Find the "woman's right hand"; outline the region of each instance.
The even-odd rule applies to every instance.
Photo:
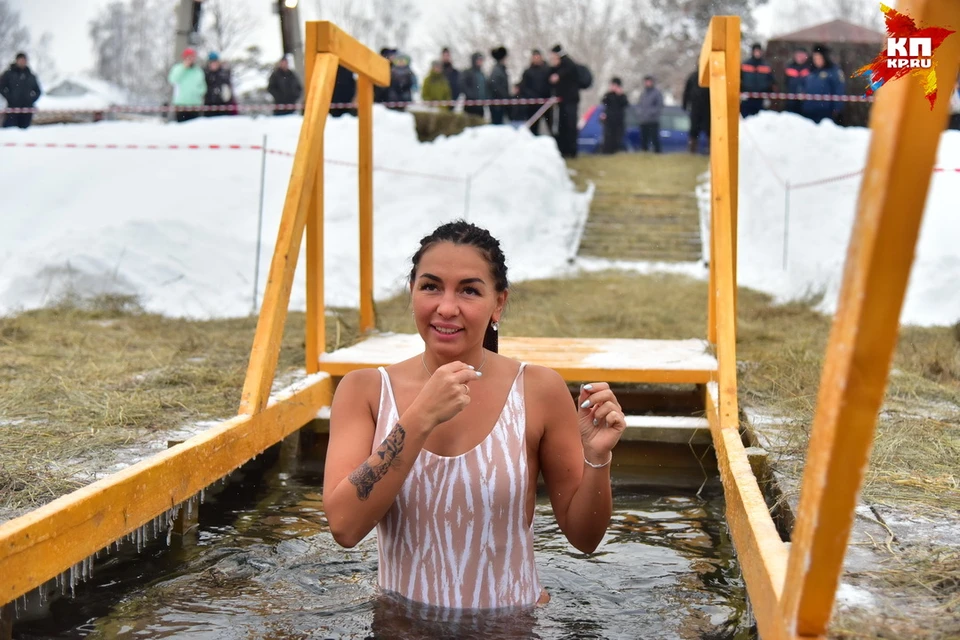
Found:
[[[438,425],[451,419],[461,412],[470,402],[470,393],[469,384],[477,380],[482,375],[471,366],[459,361],[454,361],[438,368],[423,387],[413,404],[417,406],[427,418],[427,424],[431,430]]]

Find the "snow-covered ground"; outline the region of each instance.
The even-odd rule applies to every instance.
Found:
[[[295,151],[301,118],[203,118],[179,125],[156,122],[118,122],[5,130],[0,134],[0,192],[4,193],[0,239],[0,314],[41,306],[67,294],[127,293],[139,295],[146,309],[170,315],[202,318],[246,315],[252,310],[262,154],[254,150],[205,150],[91,149],[3,146],[11,143],[129,145],[236,144],[250,146],[267,142],[269,149]],[[577,193],[552,140],[508,127],[484,127],[422,145],[417,139],[412,115],[377,109],[375,115],[375,296],[393,295],[402,286],[420,239],[441,223],[462,217],[488,228],[502,243],[513,279],[540,278],[560,272],[572,256],[589,207],[590,194]],[[357,120],[346,117],[329,121],[325,131],[326,179],[325,295],[327,305],[358,305]],[[265,161],[264,211],[259,292],[263,293],[292,165],[292,157],[268,154]],[[302,255],[290,307],[304,309],[305,292]]]
[[[0,314],[48,304],[68,292],[84,294],[115,292],[137,294],[149,311],[198,318],[245,315],[252,310],[262,154],[249,150],[169,150],[30,148],[3,144],[262,144],[265,135],[270,149],[294,151],[301,119],[297,118],[209,118],[180,125],[127,121],[0,131],[0,191],[3,195],[0,235]],[[568,273],[591,195],[577,193],[552,140],[508,127],[482,127],[430,143],[417,142],[412,116],[380,109],[375,114],[375,296],[386,297],[401,289],[419,239],[441,222],[463,217],[489,228],[502,241],[513,281]],[[861,177],[800,188],[802,183],[857,171],[865,165],[869,130],[814,123],[793,115],[764,112],[741,123],[739,246],[739,282],[785,300],[823,292],[822,310],[834,310]],[[949,324],[960,320],[960,250],[960,171],[942,171],[933,175],[916,261],[902,318],[907,324]],[[356,119],[331,119],[326,128],[326,304],[357,306],[358,256]],[[291,157],[269,154],[265,162],[264,215],[258,291],[263,292],[292,163]],[[701,264],[665,265],[580,259],[573,266],[584,269],[621,268],[647,272],[664,270],[705,277]],[[944,133],[936,166],[946,169],[960,168],[960,132]],[[292,309],[305,306],[302,267],[293,288]],[[786,202],[785,181],[792,185]]]
[[[850,238],[862,175],[811,187],[790,187],[788,216],[785,182],[795,185],[854,172],[865,166],[870,138],[869,128],[841,128],[828,121],[817,124],[794,114],[764,112],[741,122],[738,251],[738,278],[741,285],[765,291],[783,300],[824,292],[821,310],[830,313],[836,309],[844,262]],[[916,256],[901,320],[906,324],[945,325],[960,321],[960,174],[960,131],[946,131],[941,138],[936,166],[946,170],[934,173],[929,191]]]

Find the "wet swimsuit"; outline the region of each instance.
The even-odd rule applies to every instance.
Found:
[[[462,455],[449,457],[422,450],[388,513],[378,522],[379,587],[415,601],[442,607],[479,609],[536,605],[541,590],[534,560],[532,523],[527,526],[526,505],[530,484],[525,437],[526,420],[522,364],[493,430],[480,444]],[[380,367],[382,381],[374,451],[400,419],[388,373]]]

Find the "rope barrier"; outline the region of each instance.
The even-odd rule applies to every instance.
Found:
[[[789,93],[779,92],[742,92],[740,95],[741,99],[750,98],[760,98],[776,100],[797,100],[804,101],[808,100],[821,101],[860,102],[874,102],[874,96],[859,96],[845,95],[823,94]]]
[[[94,108],[84,108],[42,109],[37,107],[23,108],[8,108],[0,109],[1,114],[66,114],[111,113],[155,114],[193,112],[199,113],[210,112],[227,112],[231,113],[250,112],[261,112],[268,113],[279,110],[290,111],[299,110],[304,107],[304,103],[286,104],[271,104],[178,106],[174,105],[142,105],[138,106],[114,105],[98,109]],[[376,103],[389,108],[416,106],[440,107],[445,106],[500,106],[553,104],[558,98],[541,98],[535,99],[515,98],[509,99],[426,101],[396,101]],[[349,103],[331,103],[330,109],[354,109],[359,106],[356,102]]]

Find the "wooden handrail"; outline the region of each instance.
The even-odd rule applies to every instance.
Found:
[[[323,161],[322,132],[328,116],[337,71],[338,59],[334,54],[322,53],[311,56],[315,60],[310,81],[313,89],[308,93],[303,122],[297,147],[265,293],[259,316],[239,410],[240,414],[255,414],[265,407],[274,378],[291,291],[308,212],[314,200],[314,189],[319,168]]]
[[[0,525],[0,604],[10,601],[39,586],[128,534],[174,508],[313,419],[321,406],[328,406],[332,399],[333,383],[329,374],[320,373],[304,381],[298,389],[279,396],[264,410],[255,415],[241,415],[211,428],[183,443],[71,493],[21,517]]]

